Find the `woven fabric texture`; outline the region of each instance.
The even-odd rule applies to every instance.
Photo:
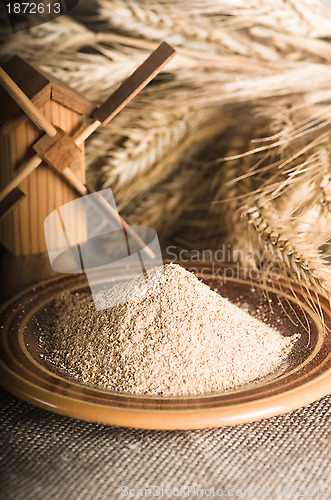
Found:
[[[331,498],[330,432],[331,428],[331,395],[303,408],[285,415],[254,423],[225,428],[194,431],[147,431],[112,427],[75,420],[50,413],[23,402],[1,389],[0,431],[1,447],[1,461],[0,498],[8,500],[92,500],[136,498],[218,498],[222,497],[243,498]]]

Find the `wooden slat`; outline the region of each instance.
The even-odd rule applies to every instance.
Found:
[[[65,111],[61,105],[51,100],[50,107],[51,114],[48,118],[54,124],[67,132],[70,126],[68,121],[68,117],[65,112]],[[77,195],[73,188],[61,179],[56,173],[57,172],[52,172],[53,176],[57,177],[56,181],[61,192],[61,196],[59,199],[59,204],[56,200],[56,208],[77,198]]]
[[[52,191],[52,197],[54,201],[53,205],[48,207],[48,213],[47,215],[68,201],[67,197],[65,196],[64,191],[66,187],[62,185],[64,184],[60,177],[54,172],[50,169],[48,180],[50,186],[49,191]],[[64,122],[62,116],[62,112],[61,107],[59,104],[52,101],[49,109],[50,115],[47,117],[58,127],[62,127]]]
[[[33,253],[34,247],[37,252],[37,234],[34,225],[38,212],[38,202],[34,191],[31,192],[31,188],[36,182],[37,175],[36,171],[20,183],[19,187],[27,194],[27,198],[19,205],[15,211],[15,222],[19,228],[19,233],[16,240],[15,246],[17,255],[25,255]],[[40,134],[40,131],[36,128],[32,122],[28,121],[22,124],[18,129],[22,138],[20,145],[16,145],[16,150],[21,163],[22,159],[26,157],[27,153],[30,152],[30,144],[33,143]],[[16,136],[15,142],[21,139]],[[34,208],[31,214],[31,204]]]
[[[20,255],[19,242],[19,232],[18,215],[20,207],[21,206],[17,206],[12,213],[13,217],[12,224],[10,228],[10,232],[9,236],[8,247],[15,255]],[[11,158],[13,166],[17,165],[18,161],[18,151],[16,145],[16,137],[17,129],[12,133],[11,138]],[[13,170],[12,175],[15,174]],[[23,193],[25,191],[22,189]]]
[[[63,112],[66,113],[66,121],[68,125],[68,129],[65,131],[73,138],[77,132],[82,129],[82,120],[81,116],[77,113],[70,112],[68,109],[62,107]],[[81,155],[80,162],[75,162],[71,164],[69,168],[71,169],[83,184],[85,184],[85,165],[84,146],[84,142],[78,145],[76,141],[75,143],[81,151]]]
[[[118,89],[93,113],[93,117],[104,125],[108,123],[126,104],[132,100],[134,96],[144,88],[161,70],[174,56],[176,52],[175,49],[165,42],[162,42],[159,46],[146,60],[142,65],[138,67],[130,77],[122,83]]]
[[[52,105],[53,109],[57,106],[59,118],[59,126],[69,134],[74,136],[74,132],[82,126],[82,118],[80,115],[73,112],[68,109],[53,102]],[[79,156],[72,167],[68,167],[64,170],[74,173],[74,179],[80,180],[84,170],[84,161],[83,152],[81,151]],[[69,223],[72,231],[76,233],[75,237],[79,234],[83,240],[86,238],[86,227],[81,225],[84,223],[80,220],[78,224],[73,213]],[[62,182],[63,187],[66,191],[67,195],[67,199],[62,203],[70,202],[78,197],[77,191],[62,178],[57,176],[59,181]]]
[[[15,56],[2,66],[4,69],[33,103],[38,107],[42,106],[51,97],[51,86],[49,80],[42,74],[37,71],[29,64],[18,56]],[[20,107],[8,93],[2,88],[0,88],[0,100],[1,104],[0,125],[0,129],[3,133],[8,134],[26,118]]]
[[[1,220],[13,210],[17,204],[21,202],[26,196],[26,194],[18,188],[14,188],[14,190],[1,202],[0,203],[0,220]]]
[[[0,190],[7,185],[11,179],[11,165],[10,142],[10,138],[0,133]]]
[[[42,167],[45,173],[47,189],[47,196],[40,207],[42,212],[41,211],[40,232],[41,230],[40,238],[42,245],[43,251],[47,251],[47,247],[44,232],[44,220],[49,214],[67,200],[63,195],[63,183],[52,169],[44,163],[42,163]],[[59,127],[61,126],[61,117],[60,112],[61,106],[53,101],[50,101],[45,108],[45,116],[54,126]]]
[[[29,255],[34,253],[38,253],[38,246],[37,241],[35,237],[36,231],[34,227],[34,222],[38,214],[38,201],[35,197],[35,192],[33,188],[37,181],[38,175],[36,170],[20,185],[27,185],[27,200],[24,200],[25,210],[28,215],[27,220],[27,231],[25,236],[23,233],[22,237],[26,237],[28,241],[27,242],[23,249],[23,255]],[[34,135],[34,131],[32,127],[28,127],[28,139],[30,144],[33,139]]]
[[[8,249],[13,249],[14,245],[14,237],[12,228],[14,224],[14,214],[12,210],[8,215],[2,222],[4,225],[3,241]],[[7,140],[6,157],[7,166],[6,173],[6,185],[11,181],[12,175],[12,161],[13,163],[12,154],[12,144],[10,136],[4,136]]]
[[[52,100],[70,109],[71,110],[83,115],[90,116],[93,112],[95,110],[95,106],[84,98],[72,90],[67,87],[61,81],[61,84],[52,82],[51,97]]]
[[[44,233],[44,221],[50,211],[49,208],[49,196],[50,198],[49,185],[53,186],[53,179],[56,177],[50,168],[43,161],[30,177],[31,195],[35,197],[35,203],[31,203],[31,209],[34,211],[38,209],[35,219],[31,223],[31,227],[33,227],[34,239],[36,244],[33,253],[45,252],[47,249]],[[52,120],[52,102],[48,101],[44,106],[42,110],[45,119],[51,122]],[[52,122],[55,126],[58,124]]]

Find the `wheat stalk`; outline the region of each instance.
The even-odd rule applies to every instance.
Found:
[[[245,250],[255,257],[251,261],[246,260],[246,265],[261,267],[278,267],[284,276],[293,278],[302,286],[309,287],[330,298],[330,272],[327,261],[321,251],[322,244],[328,239],[331,226],[331,214],[328,208],[329,197],[330,164],[328,154],[331,139],[329,118],[331,109],[318,110],[317,116],[324,115],[325,119],[320,123],[327,131],[320,135],[316,134],[316,122],[312,119],[314,112],[310,106],[306,109],[302,106],[290,108],[278,103],[281,113],[268,124],[276,132],[273,136],[278,142],[275,148],[268,138],[266,148],[256,148],[242,158],[246,162],[253,157],[256,167],[244,168],[244,174],[239,176],[233,171],[233,178],[227,183],[234,191],[229,203],[241,221],[237,221],[238,225],[245,237],[240,243],[241,250]],[[251,180],[251,188],[246,187],[244,195],[236,188],[238,181]],[[231,162],[240,162],[240,155],[237,155]],[[285,133],[286,139],[279,140]],[[286,135],[286,128],[292,131]],[[282,123],[276,122],[281,117]],[[300,119],[296,116],[299,110]],[[305,111],[306,119],[302,118]],[[264,110],[263,116],[268,115]]]
[[[106,47],[96,41],[95,34],[80,23],[66,16],[61,16],[60,18],[36,27],[32,30],[8,35],[8,32],[0,32],[0,38],[3,42],[3,48],[1,52],[1,60],[4,61],[14,54],[18,54],[28,61],[46,71],[53,76],[66,83],[96,104],[105,100],[124,78],[130,75],[139,64],[145,59],[148,52],[133,48]]]
[[[194,93],[190,99],[183,100],[182,91],[172,93],[173,101],[171,107],[163,109],[163,103],[169,93],[169,84],[160,82],[157,90],[153,87],[143,93],[107,127],[98,131],[91,139],[87,151],[87,162],[89,169],[89,181],[99,188],[113,187],[115,193],[125,192],[126,198],[130,199],[132,191],[137,192],[151,188],[159,180],[163,178],[176,168],[183,154],[192,155],[196,148],[196,144],[202,144],[205,136],[213,136],[220,127],[218,123],[218,111],[213,107],[204,107],[200,109],[191,108],[187,105],[193,100]],[[187,86],[186,94],[192,90]]]
[[[330,13],[317,1],[277,0],[271,5],[267,0],[261,1],[258,5],[248,2],[236,1],[232,2],[203,0],[194,2],[190,1],[159,3],[148,0],[131,1],[117,0],[110,2],[106,0],[98,0],[99,8],[99,20],[123,32],[130,30],[130,34],[153,40],[167,39],[178,46],[197,48],[208,52],[225,53],[231,55],[236,54],[268,60],[283,58],[283,53],[289,54],[289,47],[294,52],[304,57],[314,49],[299,41],[305,37],[316,37],[328,36]],[[266,44],[264,39],[273,35],[275,31],[294,37]],[[296,37],[297,43],[293,43]]]
[[[244,263],[248,266],[277,265],[285,276],[293,277],[302,285],[315,287],[320,293],[329,294],[328,265],[320,251],[328,237],[331,195],[329,162],[331,109],[329,103],[331,44],[328,38],[331,27],[331,14],[315,0],[282,0],[253,2],[210,0],[156,2],[149,0],[99,0],[91,5],[99,9],[91,16],[78,15],[76,20],[63,16],[55,21],[8,37],[8,33],[0,34],[1,39],[6,41],[1,56],[2,61],[17,52],[78,90],[96,104],[103,101],[109,94],[148,54],[163,37],[179,48],[179,54],[158,81],[149,87],[105,129],[101,129],[89,141],[86,151],[89,177],[97,187],[112,187],[121,212],[133,223],[156,226],[162,237],[210,248],[218,248],[224,240],[244,252],[253,251],[253,259]]]

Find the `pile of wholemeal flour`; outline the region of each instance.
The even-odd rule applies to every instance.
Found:
[[[40,338],[48,360],[81,381],[98,385],[102,387],[134,394],[167,395],[193,395],[225,390],[264,376],[276,369],[289,353],[297,337],[285,338],[275,330],[258,319],[253,317],[213,291],[180,265],[171,264],[164,266],[164,278],[146,294],[129,300],[125,303],[102,311],[97,311],[92,296],[66,293],[55,300],[52,317],[47,327],[43,329]],[[159,280],[161,268],[154,268],[154,278]],[[133,280],[129,287],[137,287],[138,280]]]

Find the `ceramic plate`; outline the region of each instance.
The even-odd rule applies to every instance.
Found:
[[[258,314],[269,324],[277,328],[285,336],[300,332],[301,336],[286,361],[276,371],[262,379],[225,392],[192,397],[157,397],[137,396],[102,389],[82,383],[57,370],[44,359],[42,349],[38,344],[38,331],[36,323],[43,309],[62,291],[79,292],[88,290],[87,283],[83,275],[67,275],[45,282],[18,295],[3,307],[0,318],[1,322],[0,379],[3,387],[24,400],[51,411],[71,417],[105,424],[150,429],[190,429],[240,424],[274,416],[296,409],[328,394],[331,388],[331,335],[328,330],[331,326],[331,314],[328,302],[319,296],[319,301],[324,313],[325,329],[318,313],[318,306],[314,307],[303,292],[278,280],[263,282],[243,276],[232,278],[229,270],[219,269],[213,272],[207,266],[195,266],[197,276],[231,301],[254,314]],[[128,272],[118,269],[118,278],[130,279]]]

